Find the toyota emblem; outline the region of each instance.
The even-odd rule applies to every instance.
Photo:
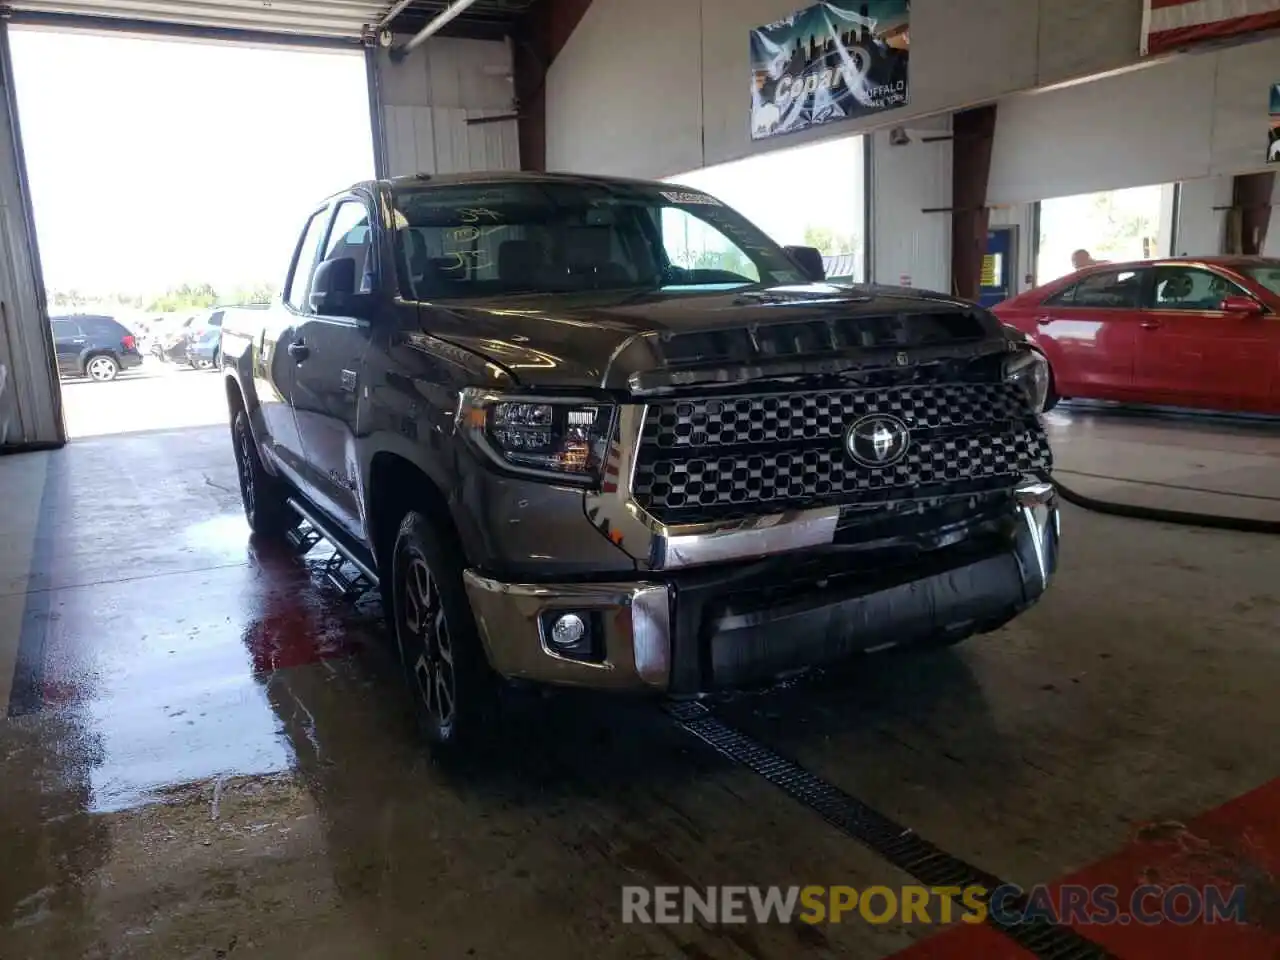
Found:
[[[910,444],[910,433],[905,423],[899,418],[884,414],[876,414],[861,418],[850,427],[846,435],[845,445],[851,459],[862,466],[880,468],[895,464],[905,456]]]

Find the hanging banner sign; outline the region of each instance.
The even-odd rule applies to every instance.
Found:
[[[840,1],[816,3],[782,20],[751,31],[752,106],[750,135],[757,140],[902,107],[909,102],[909,0]]]

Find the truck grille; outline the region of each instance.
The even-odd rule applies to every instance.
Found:
[[[1009,478],[1051,467],[1049,445],[1019,386],[1002,383],[948,383],[879,388],[662,401],[648,407],[637,458],[632,494],[641,506],[663,522],[694,522],[833,503],[850,504],[993,489]],[[845,432],[858,419],[877,412],[901,418],[911,431],[910,448],[899,462],[882,468],[859,466],[845,452]]]

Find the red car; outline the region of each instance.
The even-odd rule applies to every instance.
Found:
[[[1052,374],[1051,399],[1070,397],[1248,412],[1280,413],[1280,259],[1237,256],[1097,264],[999,304],[993,309],[1002,321],[1025,333],[1047,358]]]

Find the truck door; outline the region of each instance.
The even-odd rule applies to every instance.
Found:
[[[304,354],[298,357],[293,388],[293,405],[307,465],[308,479],[318,505],[357,539],[362,536],[363,524],[359,462],[355,442],[360,378],[372,330],[368,319],[310,310],[297,327],[296,340]],[[338,201],[319,263],[353,259],[354,293],[372,294],[376,288],[370,213],[363,200],[352,196]]]
[[[306,493],[305,461],[302,444],[292,406],[292,398],[297,369],[297,349],[293,347],[299,325],[305,320],[310,280],[328,220],[328,205],[310,215],[296,250],[286,282],[281,304],[271,307],[263,318],[260,343],[255,345],[255,383],[265,434],[263,446]]]

